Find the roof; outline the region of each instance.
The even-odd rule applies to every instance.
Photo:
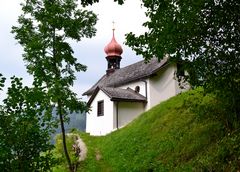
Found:
[[[125,67],[118,69],[116,69],[113,73],[109,75],[105,74],[101,79],[97,81],[97,83],[93,85],[90,89],[83,93],[83,95],[92,95],[97,87],[103,88],[108,87],[116,87],[135,81],[150,77],[164,67],[167,63],[167,58],[165,58],[159,62],[157,58],[152,58],[147,64],[144,60]]]
[[[90,105],[99,91],[100,90],[104,92],[110,99],[112,101],[118,101],[135,102],[147,102],[146,97],[143,96],[137,92],[136,92],[130,88],[124,89],[119,88],[105,87],[97,87],[94,92],[90,99],[89,100],[87,104]]]

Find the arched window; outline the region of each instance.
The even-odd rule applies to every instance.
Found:
[[[138,86],[135,87],[135,92],[139,93],[140,91],[140,87]]]

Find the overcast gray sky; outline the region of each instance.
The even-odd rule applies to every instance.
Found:
[[[121,44],[123,49],[121,67],[134,63],[134,62],[142,60],[142,57],[138,56],[128,47],[124,45],[126,33],[131,32],[138,34],[144,32],[144,27],[143,29],[142,24],[146,19],[143,8],[142,10],[140,0],[126,0],[125,4],[121,6],[111,0],[99,0],[101,2],[89,7],[88,8],[94,11],[98,16],[99,20],[96,26],[97,30],[97,35],[91,39],[84,39],[80,42],[72,42],[72,46],[75,53],[74,53],[80,63],[88,66],[87,72],[77,73],[77,79],[74,85],[74,90],[81,98],[81,94],[94,84],[103,74],[105,74],[107,63],[105,59],[104,47],[109,43],[112,37],[112,21],[115,21],[115,37],[119,44]],[[21,9],[19,4],[20,0],[1,0],[0,3],[0,65],[0,71],[7,79],[7,85],[9,85],[9,78],[14,75],[23,78],[24,84],[30,85],[32,81],[31,77],[26,73],[26,69],[22,57],[22,48],[14,39],[14,35],[10,33],[12,26],[17,24],[17,18],[21,13]],[[0,102],[5,96],[6,88],[3,92],[0,92]]]

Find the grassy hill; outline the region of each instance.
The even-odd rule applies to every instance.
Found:
[[[84,133],[79,133],[88,146],[88,158],[83,162],[81,162],[79,171],[102,171],[106,172],[111,171],[115,172],[136,171],[235,171],[240,170],[240,130],[228,131],[221,119],[221,111],[216,104],[213,97],[209,95],[204,95],[200,88],[198,90],[186,92],[158,105],[142,115],[127,126],[106,136],[100,137],[94,137]]]

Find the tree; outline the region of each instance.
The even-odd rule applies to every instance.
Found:
[[[0,72],[0,91],[3,89],[1,88],[5,86],[4,85],[6,78],[4,77],[3,76]]]
[[[147,9],[146,16],[150,19],[142,25],[147,27],[148,31],[138,37],[132,33],[127,34],[127,44],[138,54],[142,54],[147,61],[153,57],[161,58],[168,53],[172,61],[183,61],[183,67],[189,74],[186,78],[193,87],[198,86],[203,86],[206,90],[214,93],[220,101],[224,102],[228,111],[227,120],[229,124],[233,124],[233,122],[240,119],[240,31],[240,2],[233,0],[197,0],[193,1],[181,0],[143,0],[143,4]]]
[[[94,27],[97,20],[96,15],[90,11],[77,9],[77,0],[28,0],[22,4],[22,9],[23,13],[18,20],[19,26],[13,28],[12,32],[16,34],[15,37],[24,48],[24,52],[23,56],[28,72],[33,75],[34,80],[33,85],[37,87],[45,88],[52,106],[56,107],[59,118],[62,131],[63,145],[70,172],[74,170],[74,169],[67,151],[65,135],[64,120],[66,120],[69,113],[75,111],[86,111],[87,109],[86,103],[79,100],[76,95],[71,89],[72,86],[76,78],[74,72],[85,71],[87,67],[77,62],[77,58],[73,57],[73,51],[68,41],[69,39],[79,41],[84,37],[90,38],[95,35],[96,31]]]
[[[40,88],[36,88],[23,87],[21,79],[14,77],[12,77],[11,87],[8,88],[7,97],[3,102],[4,103],[0,108],[0,155],[0,171],[10,172],[14,171],[18,172],[31,171],[49,171],[51,167],[54,162],[51,152],[53,145],[50,144],[50,134],[53,130],[54,122],[51,115],[52,109],[49,105],[49,99],[48,99],[45,91]]]
[[[84,6],[91,5],[95,3],[98,3],[100,1],[98,0],[81,0],[81,4]],[[123,4],[125,0],[114,0],[114,2],[118,2],[118,4],[122,5]]]

